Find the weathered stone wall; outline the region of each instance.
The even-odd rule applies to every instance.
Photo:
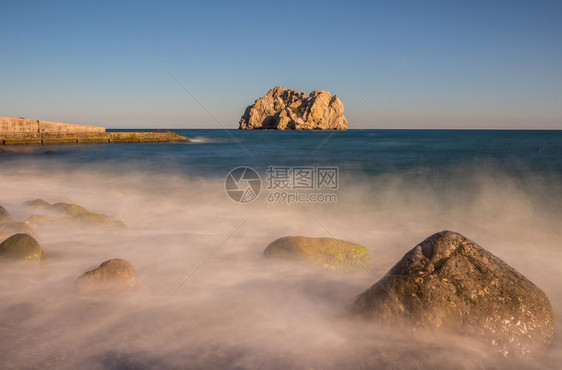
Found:
[[[136,142],[140,143],[153,142],[167,142],[188,141],[187,139],[173,132],[106,132],[104,127],[33,120],[17,118],[0,117],[0,145],[33,144],[56,144],[79,143],[115,143]]]
[[[76,124],[34,120],[18,118],[0,117],[0,135],[4,134],[27,133],[79,133],[90,132],[101,133],[105,132],[105,127]]]

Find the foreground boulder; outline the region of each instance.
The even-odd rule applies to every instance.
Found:
[[[369,251],[364,246],[341,240],[337,240],[330,238],[313,238],[298,236],[287,236],[274,241],[267,246],[264,252],[264,256],[269,257],[275,257],[300,260],[325,267],[330,269],[341,270],[368,268],[370,263]]]
[[[12,222],[13,220],[12,216],[7,212],[7,210],[0,205],[0,223],[3,223]]]
[[[239,123],[239,129],[265,129],[288,130],[347,130],[348,123],[343,114],[344,108],[342,103],[336,95],[331,96],[329,92],[313,90],[307,98],[305,93],[278,86],[270,90],[267,94],[255,101],[253,105],[248,106]]]
[[[43,251],[38,242],[31,236],[27,234],[15,234],[0,244],[0,257],[23,260],[40,261],[45,259]]]
[[[357,297],[349,306],[350,313],[364,316],[378,322],[393,325],[403,324],[416,329],[446,330],[471,336],[489,344],[505,355],[528,356],[545,348],[552,341],[555,321],[550,303],[543,291],[503,261],[462,235],[454,232],[445,231],[432,235],[410,251],[377,283]]]
[[[111,259],[104,262],[97,268],[87,272],[82,275],[77,279],[76,284],[77,289],[83,293],[110,292],[124,292],[133,290],[135,286],[135,275],[133,267],[128,261],[121,259]]]

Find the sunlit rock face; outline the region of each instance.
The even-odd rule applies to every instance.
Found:
[[[357,297],[349,306],[350,313],[367,317],[372,320],[389,324],[405,324],[415,329],[448,330],[471,336],[486,342],[506,355],[530,356],[546,348],[553,338],[555,320],[550,302],[544,292],[517,271],[495,256],[461,234],[449,231],[442,231],[431,236],[408,252],[381,280]]]
[[[125,292],[133,290],[135,286],[135,273],[133,267],[128,261],[121,259],[111,259],[101,263],[99,267],[89,271],[80,276],[76,282],[76,287],[79,292],[88,294],[95,293],[114,293]]]
[[[307,130],[347,130],[349,124],[343,114],[344,108],[343,104],[336,95],[331,96],[329,92],[314,90],[308,96],[303,92],[278,86],[270,90],[267,94],[256,100],[254,104],[247,107],[239,123],[239,129]]]

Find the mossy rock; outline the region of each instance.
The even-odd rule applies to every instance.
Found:
[[[300,260],[304,261],[327,268],[337,270],[368,269],[370,264],[370,259],[368,250],[362,246],[351,242],[329,238],[314,238],[299,236],[288,236],[276,240],[269,244],[263,253],[267,257],[275,257]]]
[[[25,205],[26,205],[33,208],[40,209],[44,209],[50,206],[51,206],[51,204],[41,199],[37,199],[26,202]]]
[[[76,284],[77,290],[83,293],[110,292],[122,292],[134,290],[135,285],[135,273],[133,267],[128,261],[121,259],[110,259],[100,264],[100,266],[83,274],[77,279]]]
[[[27,234],[15,234],[0,244],[0,257],[24,260],[40,261],[45,259],[44,253],[38,242],[31,236]]]
[[[65,214],[72,217],[87,215],[91,213],[80,205],[64,203],[56,203],[47,208],[48,210],[56,212]]]
[[[3,223],[12,222],[13,220],[12,216],[8,213],[6,209],[0,205],[0,223]]]

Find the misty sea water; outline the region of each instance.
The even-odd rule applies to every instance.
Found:
[[[107,368],[451,368],[516,367],[533,369],[558,367],[562,357],[559,325],[545,354],[526,362],[504,358],[468,338],[441,334],[430,337],[404,329],[341,320],[341,312],[354,298],[381,278],[406,252],[433,233],[448,229],[464,234],[523,274],[547,294],[556,317],[562,315],[562,291],[559,264],[562,254],[562,131],[458,130],[352,130],[337,132],[191,130],[172,130],[190,139],[191,143],[58,145],[54,146],[8,146],[0,156],[0,204],[19,222],[45,210],[32,209],[25,203],[38,197],[49,202],[71,202],[125,223],[126,228],[114,229],[96,225],[87,227],[60,220],[30,230],[44,250],[49,267],[35,273],[5,265],[0,271],[0,354],[6,367]],[[336,238],[364,245],[370,253],[370,267],[347,274],[288,261],[265,261],[262,251],[275,239],[290,235]],[[288,204],[268,201],[267,174],[269,167],[325,167],[338,169],[339,183],[336,202]],[[77,277],[110,258],[122,258],[134,265],[139,287],[130,294],[89,298],[79,297],[73,288]],[[235,202],[225,192],[225,178],[232,169],[243,166],[253,168],[262,178],[262,193],[248,205]]]

